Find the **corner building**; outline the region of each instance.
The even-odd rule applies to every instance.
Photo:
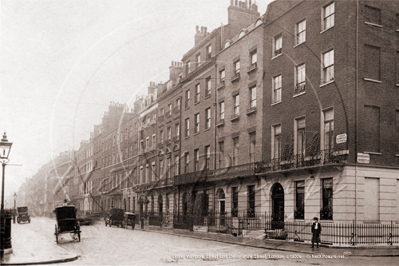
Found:
[[[195,46],[185,54],[180,62],[171,62],[169,80],[162,84],[150,83],[147,97],[138,97],[131,112],[126,111],[124,106],[112,104],[101,125],[97,125],[90,143],[81,143],[79,166],[87,165],[85,172],[93,170],[94,187],[83,185],[83,194],[94,195],[104,211],[117,206],[131,211],[149,214],[148,224],[159,225],[164,212],[173,213],[173,228],[190,228],[194,225],[206,225],[208,230],[225,231],[234,228],[265,230],[266,221],[274,221],[272,229],[283,228],[285,222],[305,223],[316,216],[325,224],[372,223],[386,223],[399,220],[399,4],[394,1],[340,1],[276,0],[269,5],[265,14],[260,16],[256,5],[250,2],[232,1],[228,9],[228,24],[209,32],[206,27],[196,27]],[[80,185],[77,175],[69,194],[80,201],[88,197],[75,191]],[[292,235],[297,228],[290,228]]]
[[[257,169],[262,181],[262,209],[284,221],[290,220],[303,221],[310,220],[315,216],[320,218],[322,222],[347,223],[353,221],[365,223],[372,222],[389,222],[399,219],[398,176],[398,155],[399,131],[398,108],[399,98],[397,82],[398,70],[398,21],[399,3],[392,1],[306,1],[275,1],[269,5],[265,16],[263,62],[265,68],[263,104],[263,160]]]

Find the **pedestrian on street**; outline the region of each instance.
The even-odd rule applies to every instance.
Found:
[[[313,222],[311,231],[312,233],[312,248],[314,248],[314,244],[316,241],[317,247],[318,249],[320,241],[321,226],[319,222],[317,217],[314,217],[314,222]]]

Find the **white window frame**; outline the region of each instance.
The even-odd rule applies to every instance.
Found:
[[[334,81],[334,60],[335,62],[334,55],[334,49],[331,49],[322,54],[322,84],[327,83]]]
[[[200,87],[200,83],[199,83],[195,85],[195,103],[201,102],[200,101],[200,92],[201,88]]]
[[[233,112],[235,116],[237,116],[241,113],[239,111],[240,107],[239,94],[237,94],[233,96],[233,101],[234,105]]]
[[[205,110],[206,120],[206,129],[212,128],[211,127],[211,109],[210,107]]]
[[[189,137],[189,118],[188,118],[186,119],[185,120],[185,137]]]
[[[172,136],[172,133],[171,126],[170,126],[168,127],[167,128],[168,140],[171,140]]]
[[[302,20],[296,24],[296,30],[295,41],[296,45],[302,44],[302,43],[306,42],[306,20]]]
[[[240,60],[238,60],[234,62],[234,73],[236,74],[240,73]]]
[[[252,51],[251,52],[250,54],[251,66],[255,64],[257,64],[257,49],[256,49]]]
[[[224,120],[225,116],[225,105],[224,101],[223,101],[219,103],[219,107],[220,113],[219,118],[220,116],[220,120]]]
[[[282,100],[282,75],[280,74],[275,76],[274,75],[272,82],[273,82],[272,87],[273,87],[272,96],[272,104],[280,103]]]
[[[297,155],[301,155],[305,156],[306,150],[306,119],[305,117],[302,117],[295,119],[294,130],[294,154]],[[302,133],[302,138],[300,138],[300,137]],[[303,128],[303,133],[302,131]]]
[[[322,20],[322,31],[325,31],[331,28],[335,25],[335,4],[336,3],[332,2],[323,7],[322,12],[323,17]]]
[[[271,137],[272,135],[271,144],[271,158],[274,159],[279,159],[281,156],[281,141],[282,125],[280,124],[276,124],[278,125],[273,125],[271,128]]]
[[[281,33],[277,35],[273,38],[273,58],[278,56],[282,54],[282,48],[283,34]]]
[[[197,64],[197,66],[200,66],[201,64],[201,55],[199,52],[196,56]]]
[[[225,77],[225,69],[224,69],[219,72],[220,80],[220,81],[224,81]]]
[[[250,98],[250,108],[256,108],[256,86],[253,86],[249,88]]]
[[[200,113],[198,113],[194,115],[195,128],[193,129],[195,129],[194,133],[197,134],[195,133],[199,133],[200,129]]]

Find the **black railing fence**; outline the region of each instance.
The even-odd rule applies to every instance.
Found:
[[[176,213],[148,213],[145,217],[148,221],[149,225],[161,226],[166,224],[173,228],[193,230],[193,226],[207,226],[209,231],[237,235],[242,235],[243,230],[260,230],[264,231],[266,235],[274,230],[285,230],[288,239],[304,242],[311,242],[312,236],[311,230],[312,222],[292,221],[286,221],[286,217],[283,219],[267,214],[252,214],[248,216],[246,212],[240,212],[232,217],[231,213],[210,213],[206,215],[199,215]],[[332,223],[321,221],[322,231],[320,236],[321,243],[333,245],[388,245],[399,244],[399,225],[395,222],[374,224],[362,223]]]

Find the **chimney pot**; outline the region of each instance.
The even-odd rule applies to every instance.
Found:
[[[196,32],[199,33],[199,26],[197,24],[196,28]]]

